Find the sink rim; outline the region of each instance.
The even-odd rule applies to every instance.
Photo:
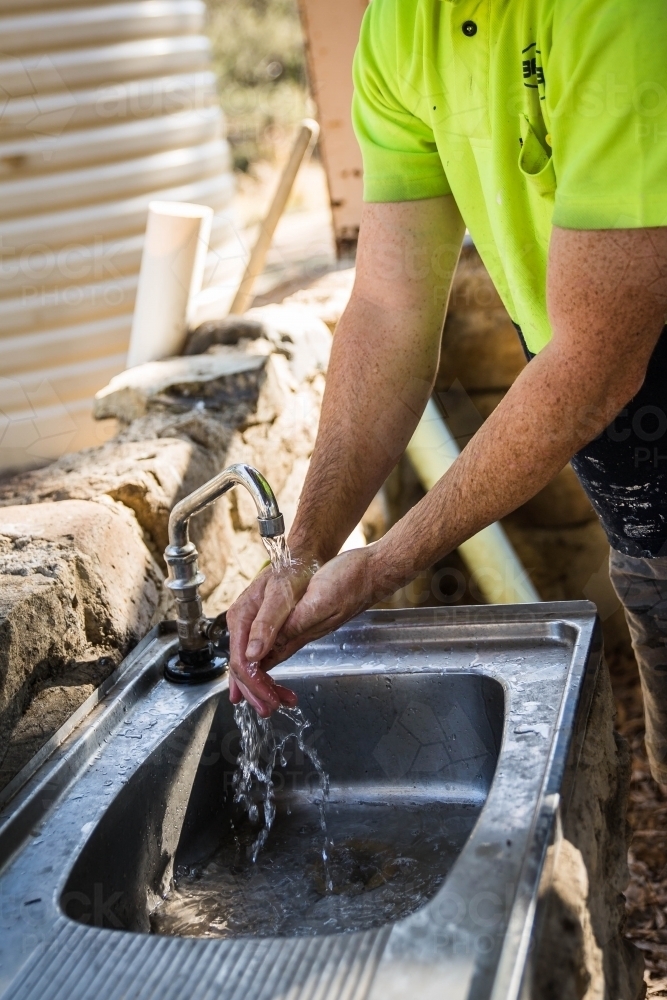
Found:
[[[516,684],[503,671],[481,662],[469,664],[468,669],[415,667],[321,668],[303,660],[314,649],[321,653],[345,636],[352,640],[367,629],[401,630],[404,636],[414,628],[445,627],[452,642],[475,646],[468,636],[456,634],[475,624],[485,635],[501,623],[517,635],[523,625],[534,639],[571,645],[571,658],[563,677],[562,694],[556,710],[551,708],[554,729],[547,748],[538,746],[543,766],[543,779],[524,838],[526,848],[515,857],[517,877],[513,904],[505,920],[502,945],[491,987],[478,994],[497,998],[517,995],[517,978],[527,951],[541,869],[565,787],[568,758],[576,753],[576,736],[571,725],[577,713],[587,714],[600,651],[595,634],[595,607],[585,602],[505,608],[460,608],[409,610],[398,612],[370,612],[305,650],[293,661],[275,671],[284,677],[320,673],[393,672],[473,673],[495,678],[505,687],[506,707],[503,736],[494,780],[474,831],[437,894],[415,913],[392,927],[381,947],[383,964],[405,963],[416,931],[431,933],[426,923],[445,888],[452,900],[474,850],[489,840],[484,819],[512,740],[508,721],[516,704]],[[26,822],[32,829],[41,818],[49,822],[49,798],[53,799],[51,817],[73,800],[71,788],[82,780],[81,767],[89,764],[105,734],[117,727],[123,705],[136,708],[160,687],[160,664],[176,641],[169,626],[155,629],[127,659],[105,695],[75,732],[54,737],[51,749],[26,776],[25,782],[0,817],[0,850],[4,849],[0,874],[0,889],[13,860],[6,861],[6,847],[25,845]],[[186,715],[196,711],[198,705],[220,695],[227,685],[226,678],[198,689],[181,689],[176,698]],[[464,997],[475,984],[484,987],[484,956],[473,955],[461,977],[469,976]],[[79,851],[53,887],[58,900]],[[87,932],[101,938],[118,932],[88,927]],[[512,672],[523,678],[524,670],[512,661]],[[175,945],[185,945],[190,939],[173,939]],[[216,947],[218,941],[199,941],[204,945]],[[360,649],[369,649],[372,643],[360,643]],[[76,923],[60,913],[63,922]],[[133,938],[132,932],[123,931],[123,937]],[[475,643],[483,647],[485,636]],[[28,847],[40,843],[37,836]]]

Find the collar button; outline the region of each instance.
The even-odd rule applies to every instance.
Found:
[[[468,37],[472,37],[476,35],[478,30],[477,24],[473,20],[468,20],[463,23],[462,28],[463,34]]]

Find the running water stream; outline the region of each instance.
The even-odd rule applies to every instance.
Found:
[[[262,540],[269,555],[272,568],[277,573],[284,569],[289,568],[293,563],[289,547],[284,534],[274,537],[263,537]]]
[[[270,720],[260,718],[252,707],[245,701],[234,707],[234,715],[240,734],[240,750],[233,779],[234,801],[243,807],[254,826],[260,819],[260,804],[262,811],[262,826],[249,852],[254,863],[268,839],[276,813],[273,774],[277,763],[283,767],[287,765],[284,755],[285,746],[294,738],[300,751],[310,762],[318,775],[319,783],[319,795],[316,801],[318,808],[323,839],[322,858],[324,865],[326,890],[332,890],[328,869],[328,862],[330,845],[327,835],[325,808],[329,793],[329,779],[315,750],[306,743],[305,734],[311,725],[299,708],[278,710],[278,714],[290,720],[294,726],[294,731],[277,735]]]
[[[304,757],[312,764],[319,778],[320,795],[317,801],[323,838],[322,855],[327,891],[332,888],[328,870],[329,845],[327,835],[325,808],[329,792],[329,779],[315,750],[306,744],[305,733],[312,726],[299,708],[280,708],[277,713],[293,723],[294,731],[277,736],[270,719],[264,719],[245,701],[234,707],[234,717],[240,733],[240,750],[233,782],[235,791],[234,800],[244,808],[251,822],[256,825],[260,817],[256,793],[260,796],[263,825],[252,847],[251,854],[253,864],[267,841],[275,816],[275,794],[272,775],[277,763],[286,767],[284,752],[287,743],[293,738]],[[291,554],[284,535],[262,539],[269,554],[273,571],[278,574],[292,565]]]

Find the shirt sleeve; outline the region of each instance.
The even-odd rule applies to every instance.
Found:
[[[546,95],[557,184],[553,223],[569,229],[624,229],[667,226],[667,3],[663,0],[571,0],[560,5],[560,14],[555,18],[553,39],[546,74]]]
[[[379,0],[373,0],[365,13],[354,63],[354,91],[352,114],[354,129],[361,148],[364,168],[364,201],[369,202],[393,202],[433,198],[451,193],[432,129],[404,106],[399,94],[400,84],[390,53],[396,51],[396,40],[392,41],[391,34],[396,24],[390,4]]]

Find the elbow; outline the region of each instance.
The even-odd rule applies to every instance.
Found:
[[[640,367],[634,366],[629,370],[619,374],[610,388],[608,396],[610,403],[613,403],[617,413],[630,402],[640,391],[645,381],[647,369],[647,364]]]

